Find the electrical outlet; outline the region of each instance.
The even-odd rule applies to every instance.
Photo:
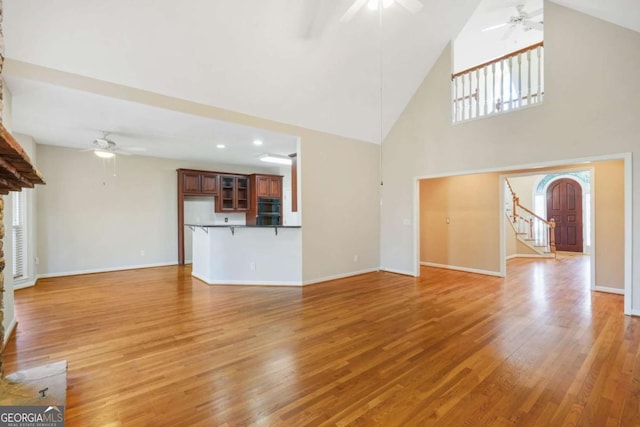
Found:
[[[354,254],[353,260],[354,262],[358,262],[359,258],[360,257],[356,254],[355,256]]]
[[[250,262],[250,267],[251,271],[255,271],[256,270],[256,266],[255,262],[251,261],[253,262]]]
[[[145,256],[145,250],[141,250],[140,253],[141,256]]]
[[[35,259],[35,264],[38,265],[39,265],[39,257],[36,256]]]

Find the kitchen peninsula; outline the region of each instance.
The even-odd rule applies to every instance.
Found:
[[[220,225],[184,224],[193,231],[192,275],[209,284],[245,285],[302,286],[301,226]]]

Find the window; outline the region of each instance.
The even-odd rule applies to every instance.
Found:
[[[12,226],[13,240],[13,275],[14,279],[23,278],[26,274],[26,216],[26,195],[24,191],[12,193],[13,211],[13,222]]]

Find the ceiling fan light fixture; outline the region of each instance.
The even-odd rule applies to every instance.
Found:
[[[264,162],[277,164],[284,165],[291,165],[292,163],[292,159],[288,157],[286,157],[270,154],[264,154],[260,156],[259,155],[259,159]]]
[[[95,149],[97,150],[94,150],[94,154],[99,157],[105,159],[113,158],[116,155],[113,152],[99,149]]]
[[[382,8],[387,8],[391,6],[394,2],[394,0],[368,0],[367,6],[369,10],[374,10],[372,11],[378,10],[380,3],[382,3]]]

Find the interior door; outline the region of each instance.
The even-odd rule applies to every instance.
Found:
[[[580,185],[572,179],[565,178],[552,182],[547,189],[547,217],[549,221],[552,217],[556,223],[555,233],[556,249],[559,251],[583,252],[583,234],[582,201],[582,194]]]

